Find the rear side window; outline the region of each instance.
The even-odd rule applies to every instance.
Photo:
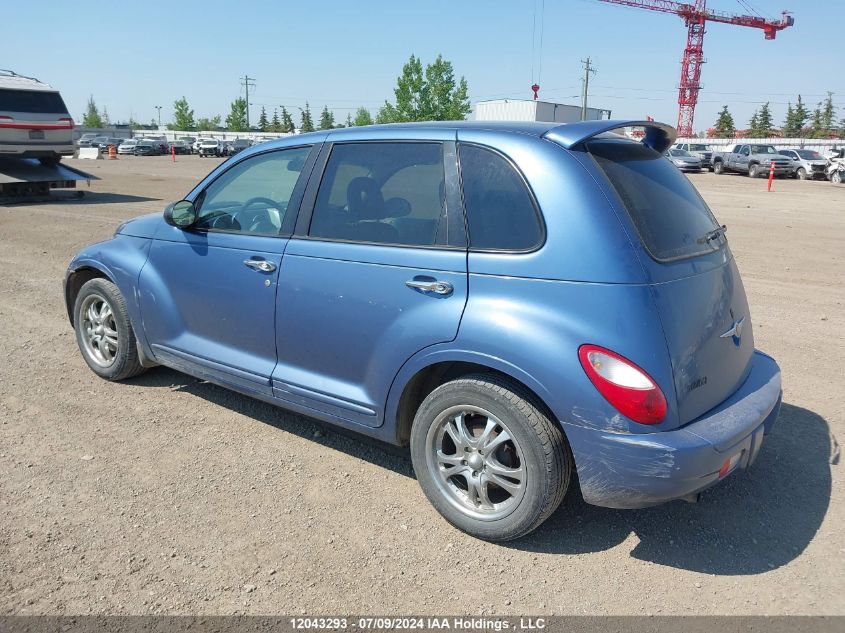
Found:
[[[620,197],[644,245],[655,259],[667,261],[710,252],[720,242],[706,241],[705,236],[718,226],[708,207],[689,180],[657,152],[639,143],[626,142],[601,141],[588,144],[588,149]]]
[[[22,112],[26,113],[67,114],[67,109],[59,93],[28,90],[22,90],[0,89],[0,111]]]
[[[470,244],[473,249],[521,251],[529,250],[539,245],[542,240],[542,227],[532,198],[522,177],[506,158],[493,151],[473,145],[461,145],[459,150],[462,182]]]
[[[436,244],[445,208],[445,176],[442,144],[413,142],[405,143],[348,143],[335,145],[328,160],[315,203],[309,234],[313,237],[360,242],[415,246],[432,246]]]

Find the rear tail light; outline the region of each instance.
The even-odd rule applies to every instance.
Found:
[[[593,384],[606,400],[622,414],[634,421],[643,424],[657,424],[665,418],[667,407],[666,399],[660,389],[647,373],[625,358],[607,349],[598,346],[586,344],[579,347],[579,357],[582,367]]]
[[[68,128],[73,128],[74,126],[74,122],[72,118],[68,117],[64,117],[59,119],[59,121],[66,124]]]

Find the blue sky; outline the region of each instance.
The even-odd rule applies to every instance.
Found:
[[[80,119],[90,93],[115,122],[133,118],[146,123],[157,116],[155,106],[162,106],[162,122],[171,119],[173,100],[185,95],[197,116],[226,115],[232,100],[243,93],[238,79],[246,73],[257,80],[250,97],[253,121],[264,104],[268,111],[283,104],[296,113],[307,99],[315,113],[327,104],[340,121],[361,104],[375,112],[385,99],[392,99],[396,78],[411,52],[429,62],[442,53],[468,81],[472,100],[506,97],[529,98],[532,75],[532,34],[535,0],[378,0],[299,2],[261,0],[234,2],[183,0],[135,2],[3,0],[4,27],[0,45],[0,66],[47,81],[60,89],[74,117]],[[679,17],[585,0],[545,0],[542,56],[536,49],[533,62],[535,77],[542,61],[541,99],[579,104],[582,58],[590,56],[599,72],[592,78],[590,105],[613,110],[614,118],[651,116],[675,124],[677,119],[677,84],[686,31]],[[830,70],[829,55],[843,48],[841,19],[832,19],[830,0],[754,0],[753,6],[765,15],[777,16],[782,9],[791,9],[797,24],[767,42],[760,30],[717,24],[708,25],[700,100],[696,115],[696,130],[710,127],[723,104],[728,104],[739,126],[744,126],[759,103],[770,100],[777,124],[782,120],[787,102],[800,92],[811,105],[833,90],[840,117],[845,116],[845,72]],[[748,14],[737,0],[709,0],[710,9]]]

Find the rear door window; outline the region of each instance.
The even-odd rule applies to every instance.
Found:
[[[471,248],[485,250],[524,251],[533,249],[541,243],[543,235],[542,225],[532,197],[521,175],[505,157],[493,151],[474,145],[461,144],[459,152],[464,201]]]
[[[723,238],[707,241],[706,236],[718,226],[714,216],[691,182],[668,161],[664,160],[659,153],[639,143],[611,141],[595,141],[588,144],[588,149],[619,196],[645,247],[655,259],[663,261],[674,260],[712,252],[714,247],[724,243]]]
[[[67,109],[59,93],[29,90],[0,89],[0,111],[28,113],[67,114]]]

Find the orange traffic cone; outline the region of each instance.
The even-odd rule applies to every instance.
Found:
[[[108,147],[108,155],[110,160],[116,160],[117,158],[117,150],[115,145],[111,144]]]

